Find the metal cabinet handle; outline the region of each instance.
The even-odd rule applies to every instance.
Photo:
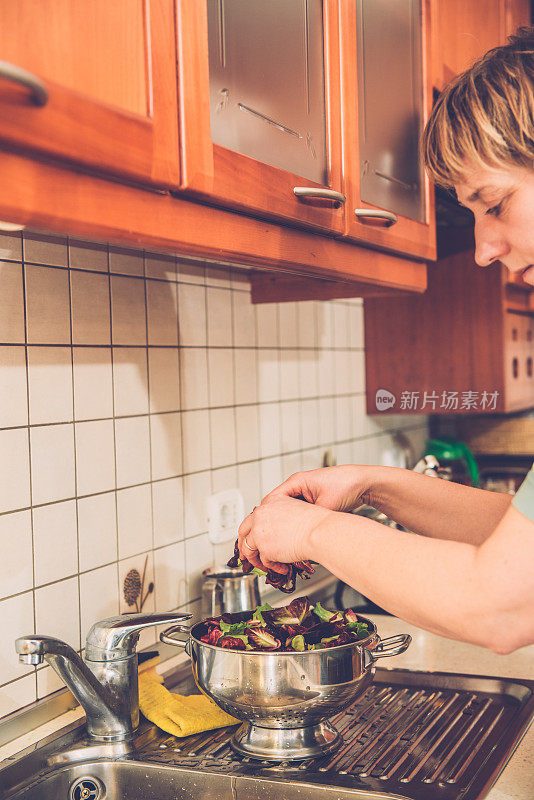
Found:
[[[354,212],[358,218],[365,218],[381,220],[385,221],[385,227],[390,227],[398,222],[398,216],[392,212],[382,210],[361,208],[357,208]]]
[[[0,60],[0,78],[5,78],[30,89],[33,102],[38,106],[43,106],[47,103],[49,96],[48,91],[44,83],[38,77],[26,70],[16,65],[9,62]]]
[[[334,190],[322,188],[304,187],[294,187],[293,192],[298,199],[319,199],[331,201],[334,205],[334,208],[339,208],[345,204],[346,200],[346,196],[343,194]]]

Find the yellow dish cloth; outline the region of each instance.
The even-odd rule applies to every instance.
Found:
[[[203,695],[197,695],[183,696],[171,693],[148,674],[141,673],[139,677],[139,699],[140,709],[144,716],[163,730],[178,737],[183,737],[229,725],[237,724],[239,721],[224,712],[212,701]]]

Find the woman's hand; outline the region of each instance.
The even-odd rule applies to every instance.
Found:
[[[264,570],[271,569],[280,573],[287,573],[287,564],[309,559],[313,557],[311,550],[311,534],[333,512],[312,504],[281,494],[277,497],[272,497],[268,503],[263,503],[244,519],[239,528],[239,549],[241,557],[246,559],[256,567]]]
[[[293,474],[281,484],[269,493],[262,501],[262,505],[282,497],[303,498],[309,503],[333,510],[347,512],[365,503],[370,504],[370,471],[368,467],[348,465],[347,466],[327,467]]]

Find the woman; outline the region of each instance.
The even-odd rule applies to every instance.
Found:
[[[443,636],[477,644],[505,654],[534,641],[534,466],[514,498],[436,479],[395,468],[375,466],[342,466],[297,473],[273,490],[243,522],[239,530],[239,552],[256,566],[285,571],[284,564],[307,559],[316,561],[382,607],[409,622]],[[432,179],[455,190],[459,201],[474,213],[477,264],[484,267],[498,260],[534,286],[534,28],[524,29],[505,46],[493,50],[448,86],[435,106],[424,134],[424,158]],[[344,513],[366,502],[417,534],[396,531],[365,518]]]

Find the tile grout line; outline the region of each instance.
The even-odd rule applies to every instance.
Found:
[[[36,580],[35,561],[35,543],[33,497],[31,451],[30,406],[30,384],[29,369],[28,346],[28,317],[26,283],[26,272],[24,259],[25,251],[25,243],[23,231],[21,233],[21,271],[23,299],[23,306],[25,349],[26,383],[27,407],[28,431],[28,473],[30,510],[30,522],[32,546],[32,595],[33,617],[33,633],[36,633],[36,607],[35,584]],[[35,685],[35,699],[37,699],[38,693],[38,689],[37,668],[34,669]]]

